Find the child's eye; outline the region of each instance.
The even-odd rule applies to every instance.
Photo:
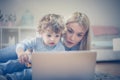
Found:
[[[60,37],[60,35],[56,35],[56,37]]]
[[[50,37],[52,36],[48,34],[47,36]]]

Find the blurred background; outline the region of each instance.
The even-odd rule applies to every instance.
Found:
[[[64,16],[65,20],[73,13],[76,11],[78,11],[84,13],[89,17],[91,25],[91,50],[109,50],[109,52],[113,51],[114,50],[120,50],[120,44],[115,44],[118,43],[120,41],[120,5],[120,0],[0,0],[0,48],[3,48],[10,45],[15,44],[21,41],[26,38],[30,38],[36,35],[36,33],[34,32],[37,26],[39,21],[45,14],[52,13],[60,14],[60,15]],[[103,54],[101,55],[100,55],[99,59],[103,58]],[[114,57],[113,58],[114,55],[111,56],[113,57],[109,59],[113,59]],[[116,42],[116,38],[117,40],[118,42]],[[117,58],[115,55],[115,59]]]

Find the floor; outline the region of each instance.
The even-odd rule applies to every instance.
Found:
[[[99,63],[96,63],[96,72],[108,73],[109,74],[116,75],[120,76],[120,62],[103,62]]]

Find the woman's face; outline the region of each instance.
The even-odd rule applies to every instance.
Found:
[[[67,31],[66,31],[64,43],[66,47],[70,48],[78,44],[82,39],[84,37],[85,31],[83,27],[84,26],[81,26],[77,23],[69,23],[67,26]]]

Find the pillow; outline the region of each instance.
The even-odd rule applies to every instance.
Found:
[[[92,28],[94,36],[98,36],[107,35],[118,35],[119,33],[119,29],[116,27],[104,26],[93,26]]]

